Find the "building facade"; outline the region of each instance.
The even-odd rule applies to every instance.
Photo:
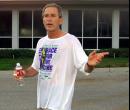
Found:
[[[128,48],[129,46],[129,0],[0,0],[0,48],[10,48],[14,49],[23,48],[30,48],[35,49],[36,47],[37,42],[40,38],[45,36],[46,34],[42,21],[41,11],[43,6],[48,3],[54,2],[60,4],[63,8],[63,13],[64,23],[61,27],[63,31],[68,32],[75,35],[80,41],[84,49],[95,49],[118,48]]]

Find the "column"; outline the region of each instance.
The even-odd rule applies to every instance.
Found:
[[[64,21],[62,26],[62,30],[65,32],[68,32],[68,10],[67,9],[63,9],[63,17]]]
[[[19,47],[19,15],[17,10],[12,10],[12,49],[18,49]]]
[[[120,14],[119,10],[115,10],[113,11],[112,20],[112,48],[119,48],[119,28],[120,18]]]

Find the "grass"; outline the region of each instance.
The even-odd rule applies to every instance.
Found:
[[[13,70],[14,69],[17,62],[20,62],[23,67],[24,68],[25,68],[29,67],[32,63],[33,59],[31,58],[26,58],[22,59],[18,58],[20,59],[0,59],[0,70]],[[129,65],[129,58],[114,58],[116,59],[112,58],[104,58],[102,62],[98,65],[97,66],[98,68],[111,67],[128,67]]]
[[[0,59],[0,70],[14,70],[15,67],[17,62],[18,62],[24,67],[22,68],[26,68],[32,64],[33,59],[32,58],[28,58],[20,59],[22,58],[16,59],[9,59],[3,58],[5,59]]]
[[[96,66],[100,68],[109,67],[128,67],[129,65],[129,58],[104,58],[102,62],[98,65]]]

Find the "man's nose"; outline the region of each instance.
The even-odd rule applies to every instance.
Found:
[[[47,21],[52,21],[52,17],[50,16],[48,16],[47,19]]]

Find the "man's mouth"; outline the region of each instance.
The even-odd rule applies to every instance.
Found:
[[[45,25],[49,26],[52,26],[54,24],[51,23],[49,23]]]

